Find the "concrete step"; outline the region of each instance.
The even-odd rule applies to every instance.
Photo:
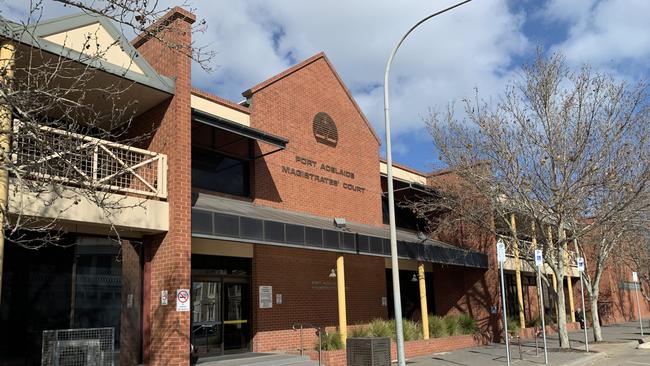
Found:
[[[197,363],[197,366],[267,366],[313,366],[319,363],[310,360],[307,356],[305,356],[282,354],[252,354],[250,357],[244,356],[233,358],[225,357]]]

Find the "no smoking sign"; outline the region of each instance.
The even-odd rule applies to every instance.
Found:
[[[184,312],[186,311],[190,311],[190,294],[189,289],[177,289],[176,294],[176,311]]]

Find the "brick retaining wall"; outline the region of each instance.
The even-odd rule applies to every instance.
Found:
[[[404,343],[406,357],[411,358],[435,353],[452,351],[459,349],[475,347],[487,344],[485,340],[479,336],[471,335],[461,335],[424,340],[408,341]],[[323,365],[330,366],[345,366],[347,362],[346,354],[346,350],[334,350],[332,351],[323,351],[321,355]],[[397,359],[396,350],[396,344],[391,341],[391,360]],[[318,352],[314,351],[305,352],[312,360],[318,360]]]

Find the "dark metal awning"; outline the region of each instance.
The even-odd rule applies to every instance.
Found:
[[[240,136],[273,145],[279,149],[285,149],[288,142],[288,139],[275,135],[271,134],[255,128],[249,127],[233,121],[194,109],[192,109],[192,121],[204,124],[226,131],[236,134]]]
[[[336,228],[333,224],[333,219],[302,213],[292,212],[242,201],[200,193],[196,193],[193,198],[192,219],[192,236],[199,237],[270,245],[296,247],[308,249],[333,251],[385,257],[390,257],[390,246],[387,229],[356,223],[348,222],[345,229]],[[488,268],[487,256],[483,253],[465,250],[446,243],[429,239],[420,240],[415,233],[404,231],[397,231],[398,257],[405,259],[410,259],[435,263],[477,268]]]

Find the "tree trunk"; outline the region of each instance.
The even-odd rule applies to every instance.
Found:
[[[557,298],[558,318],[557,320],[560,348],[568,348],[570,347],[567,329],[567,323],[566,310],[564,288],[563,281],[564,283],[564,276],[557,276],[558,289],[557,290]]]
[[[599,342],[603,341],[602,332],[598,311],[598,300],[599,294],[597,289],[590,294],[590,305],[592,317],[592,326],[595,342]]]

